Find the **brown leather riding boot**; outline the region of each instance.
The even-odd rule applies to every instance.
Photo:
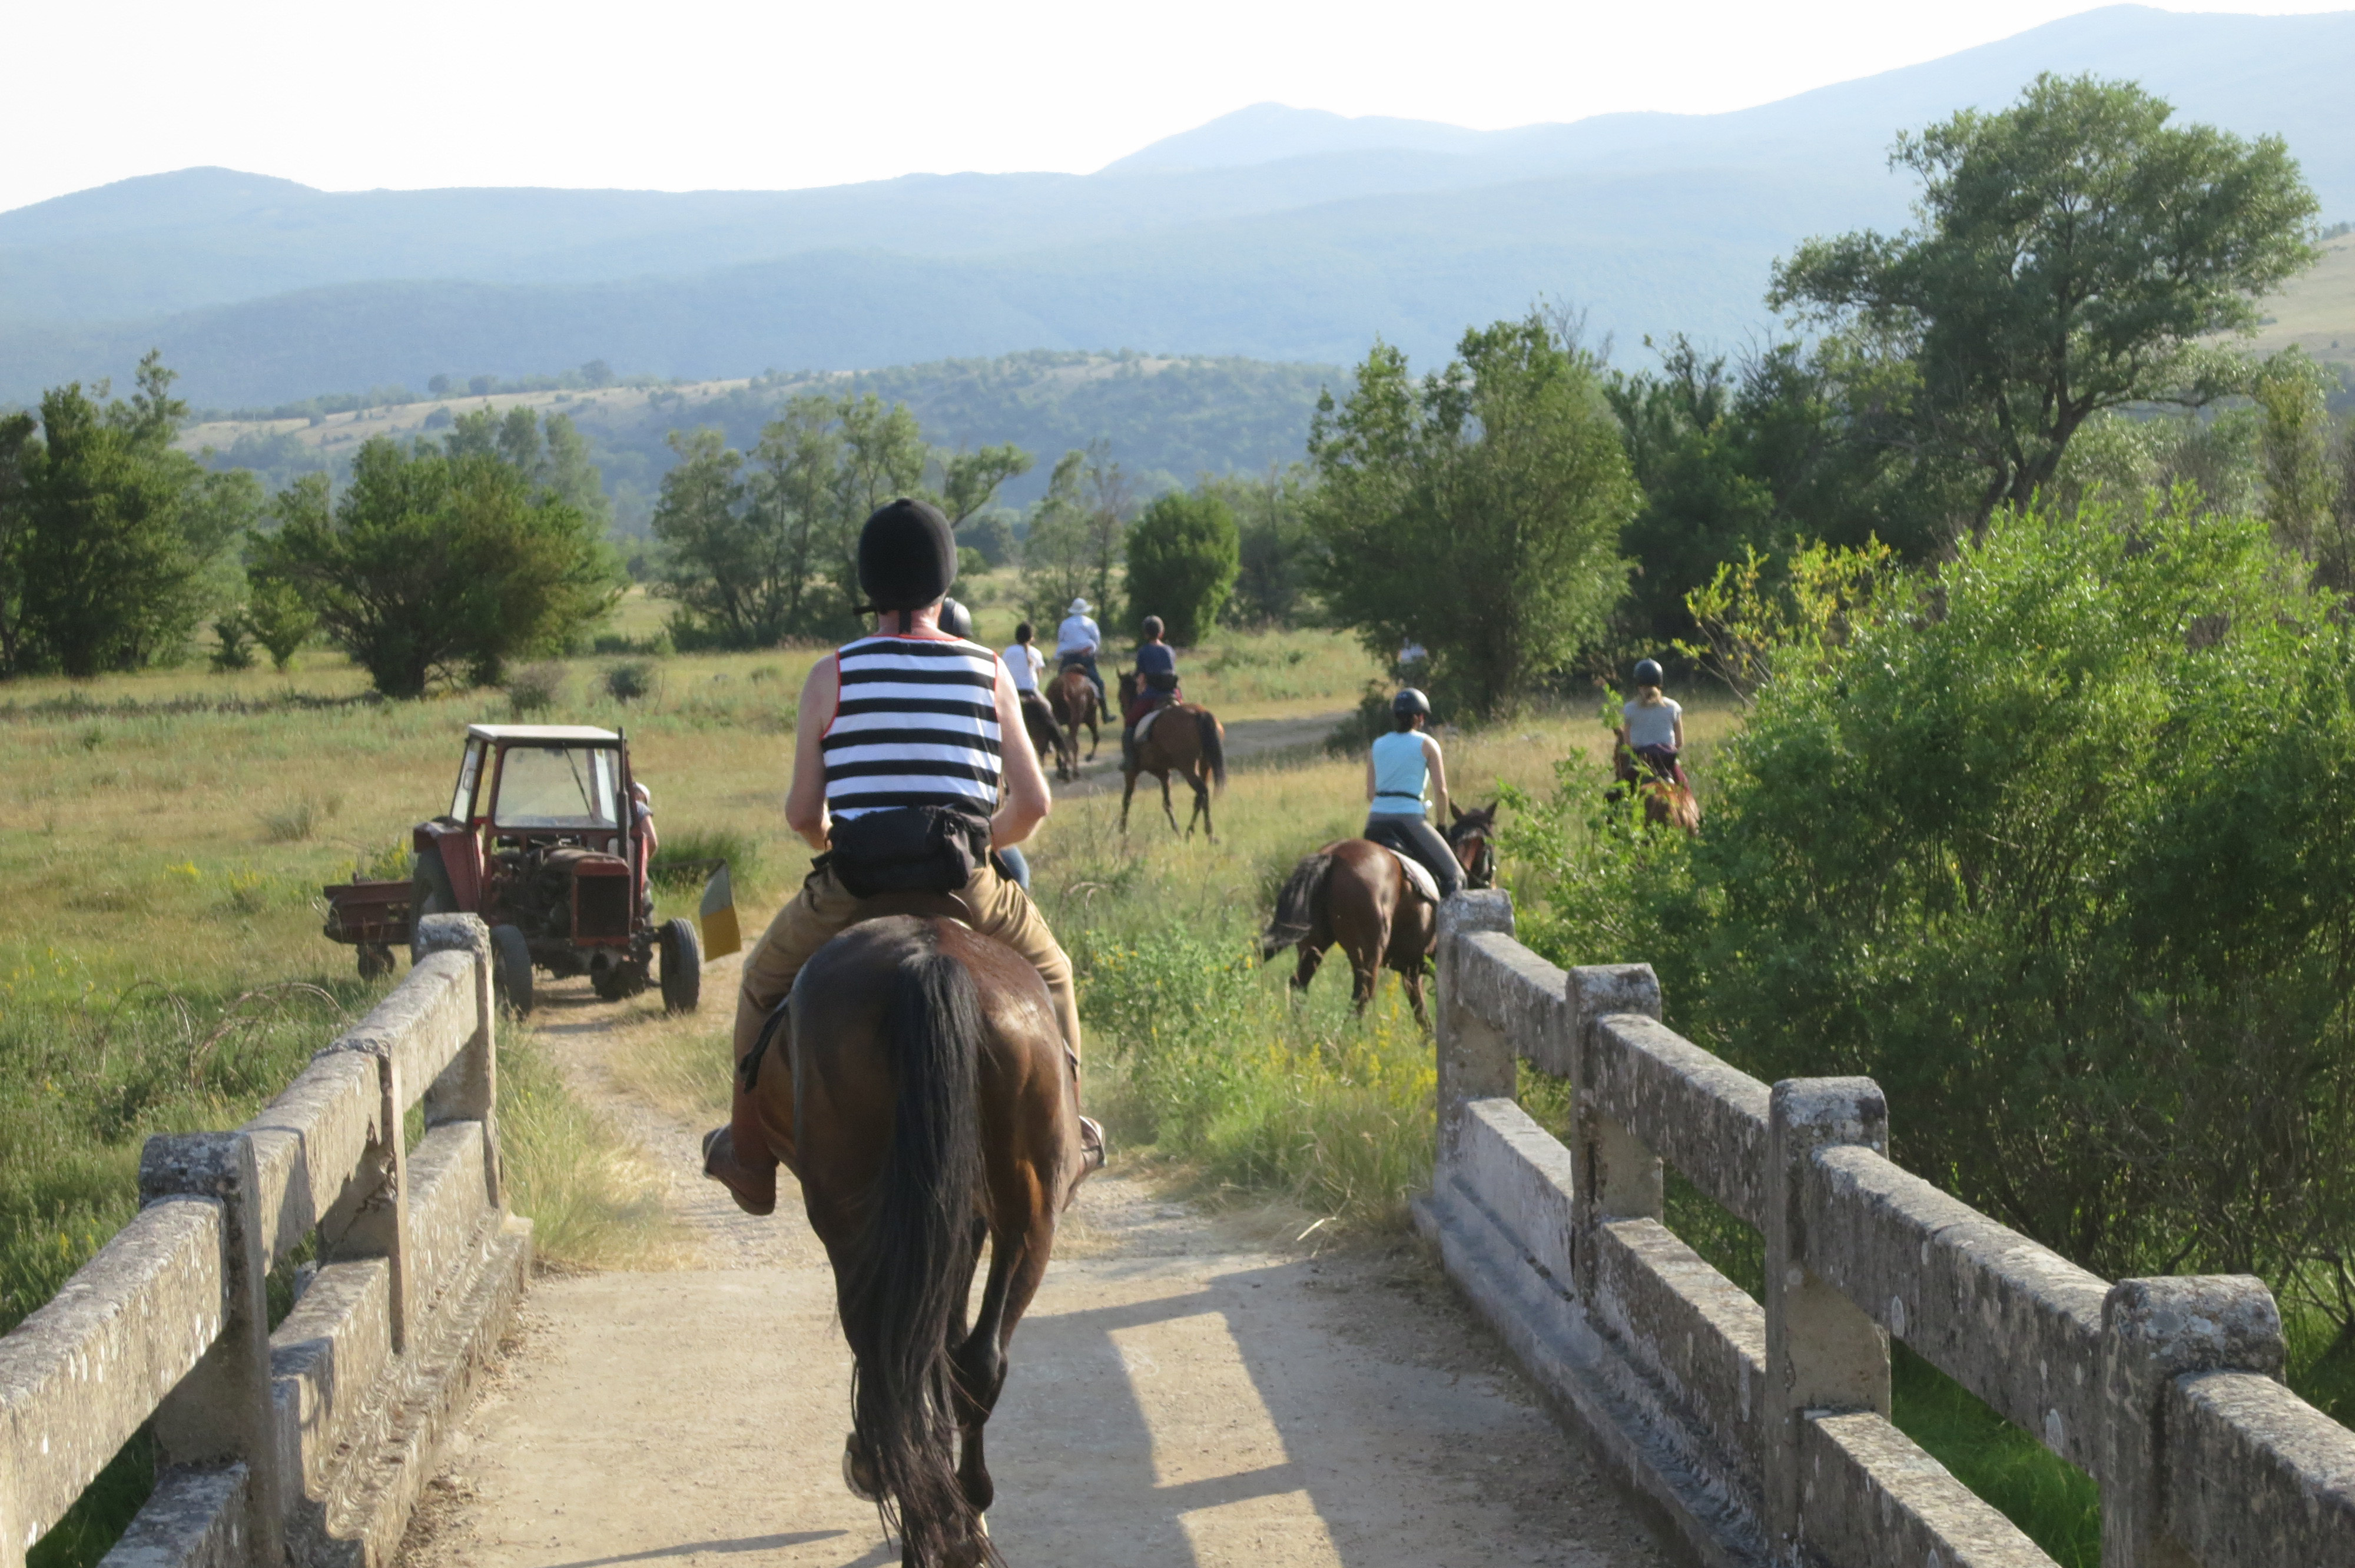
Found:
[[[741,1062],[735,1077],[730,1125],[707,1133],[703,1145],[705,1175],[723,1184],[742,1212],[760,1218],[775,1212],[778,1161],[767,1148],[752,1091],[746,1086]]]

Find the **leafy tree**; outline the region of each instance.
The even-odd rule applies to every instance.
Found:
[[[0,673],[18,673],[27,667],[32,646],[23,622],[25,594],[25,554],[32,528],[32,495],[45,456],[33,415],[18,413],[0,417]]]
[[[872,396],[839,398],[812,394],[794,398],[762,429],[751,467],[715,428],[671,435],[677,463],[664,477],[652,528],[664,547],[661,592],[682,606],[672,633],[683,645],[709,641],[730,646],[764,646],[789,635],[842,635],[858,625],[855,556],[858,531],[874,508],[900,494],[922,495],[922,470],[935,457],[904,407],[887,408]],[[986,504],[997,483],[1028,465],[1028,453],[1000,446],[940,460],[947,481],[967,510]]]
[[[967,523],[960,531],[961,539],[980,556],[986,567],[993,568],[1007,565],[1016,558],[1019,546],[1010,524],[1000,512],[991,512]]]
[[[296,652],[318,630],[318,617],[294,588],[284,581],[265,577],[250,582],[244,620],[255,641],[270,653],[274,669],[282,673],[290,669]]]
[[[1239,568],[1229,618],[1246,625],[1284,626],[1298,620],[1306,605],[1316,565],[1316,537],[1307,520],[1308,497],[1315,482],[1307,464],[1296,462],[1280,467],[1273,464],[1260,476],[1211,475],[1201,481],[1200,490],[1223,501],[1236,516],[1239,537]]]
[[[1240,536],[1234,515],[1221,497],[1207,492],[1189,496],[1171,492],[1152,502],[1124,535],[1129,627],[1138,627],[1148,614],[1160,616],[1168,641],[1180,647],[1196,645],[1213,630],[1231,591],[1240,568]]]
[[[1858,339],[1891,344],[1916,366],[1920,387],[1905,420],[1913,440],[1978,469],[1977,522],[2002,503],[2023,505],[2053,479],[2069,440],[2097,412],[2137,403],[2199,403],[2214,390],[2198,339],[2255,325],[2258,298],[2318,258],[2307,237],[2317,204],[2278,136],[2248,142],[2204,125],[2170,126],[2171,108],[2133,84],[2040,75],[2013,107],[1993,115],[1971,110],[1897,143],[1891,160],[1922,178],[1921,227],[1891,238],[1869,230],[1806,243],[1775,268],[1769,302]]]
[[[1046,493],[1034,507],[1022,547],[1024,614],[1042,626],[1050,626],[1060,620],[1072,599],[1088,595],[1095,581],[1088,509],[1083,495],[1086,453],[1076,450],[1068,452],[1053,467]]]
[[[611,607],[623,584],[618,565],[588,519],[498,457],[466,449],[453,454],[421,440],[411,451],[380,437],[359,449],[348,487],[333,498],[324,476],[307,476],[278,495],[279,529],[254,541],[256,575],[286,586],[315,608],[325,631],[369,673],[376,689],[390,697],[418,697],[434,683],[492,683],[511,658],[555,651]]]
[[[194,629],[223,594],[219,568],[259,500],[259,487],[248,473],[212,473],[169,444],[187,410],[168,390],[175,376],[153,352],[141,362],[133,397],[101,404],[73,384],[44,394],[38,447],[20,429],[16,434],[16,544],[19,661],[51,662],[76,677],[180,657]]]
[[[1357,387],[1344,405],[1323,399],[1309,449],[1322,481],[1309,514],[1325,547],[1321,581],[1327,610],[1384,660],[1410,640],[1426,648],[1442,700],[1476,714],[1495,712],[1564,667],[1602,630],[1626,581],[1618,539],[1640,498],[1592,355],[1568,345],[1541,313],[1465,333],[1455,361],[1414,383],[1400,351],[1379,343],[1357,371]]]
[[[1870,1073],[1890,1092],[1894,1154],[1965,1199],[2103,1275],[2253,1271],[2293,1300],[2355,1324],[2343,1264],[2355,1239],[2355,633],[2255,517],[2219,517],[2188,495],[1998,514],[1941,567],[1891,575],[1871,561],[1821,561],[1814,600],[1789,599],[1748,723],[1710,760],[1710,817],[1698,842],[1556,832],[1533,857],[1561,875],[1546,946],[1564,962],[1657,958],[1678,1027],[1758,1075]]]
[[[954,527],[962,525],[990,501],[1006,482],[1028,472],[1033,465],[1031,454],[1008,441],[969,452],[962,450],[943,460],[943,480],[942,490],[943,506]]]

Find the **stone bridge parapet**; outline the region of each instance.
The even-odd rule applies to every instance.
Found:
[[[142,1154],[140,1213],[44,1306],[0,1340],[0,1568],[22,1568],[27,1553],[125,1444],[152,1421],[157,1453],[156,1486],[105,1568],[216,1568],[290,1562],[310,1568],[376,1568],[391,1561],[444,1436],[513,1314],[528,1276],[531,1226],[506,1208],[497,1139],[495,1020],[487,931],[474,916],[425,916],[410,973],[359,1024],[326,1047],[261,1113],[236,1131],[151,1138]],[[272,1329],[266,1281],[308,1242],[315,1247],[293,1308]],[[421,1101],[424,1133],[410,1145],[404,1120]]]
[[[1758,1082],[1665,1027],[1654,973],[1642,964],[1560,970],[1515,941],[1509,896],[1491,891],[1452,898],[1440,919],[1438,1164],[1416,1216],[1452,1275],[1685,1560],[1719,1568],[2029,1568],[2052,1560],[1890,1423],[1889,1340],[1901,1340],[2100,1484],[2105,1568],[2355,1568],[2355,1436],[2284,1386],[2280,1315],[2261,1281],[2237,1276],[2105,1281],[1942,1192],[1886,1158],[1888,1111],[1878,1086],[1863,1077]],[[1765,1300],[1753,1300],[1664,1225],[1665,1169],[1671,1167],[1764,1239]],[[1568,1148],[1531,1119],[1514,1098],[1518,1060],[1571,1080],[1574,1120]]]

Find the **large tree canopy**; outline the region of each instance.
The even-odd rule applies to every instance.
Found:
[[[1474,712],[1491,712],[1566,665],[1603,628],[1626,581],[1619,535],[1640,499],[1593,358],[1563,341],[1542,314],[1467,332],[1453,363],[1415,383],[1400,351],[1379,343],[1356,373],[1356,388],[1344,405],[1322,399],[1310,446],[1322,482],[1309,507],[1324,546],[1323,588],[1331,613],[1386,661],[1409,641],[1424,646],[1442,696]]]
[[[1917,228],[1893,238],[1869,231],[1809,241],[1775,268],[1769,303],[1843,333],[1895,341],[1919,369],[1910,434],[1929,448],[1967,458],[1983,471],[1978,521],[2001,503],[2023,504],[2051,480],[2069,439],[2095,412],[2135,403],[2198,401],[2207,391],[2197,339],[2254,325],[2257,298],[2317,259],[2307,233],[2318,205],[2278,136],[2249,142],[2205,125],[2173,125],[2169,105],[2129,83],[2043,75],[2002,112],[1967,111],[1897,143],[1891,160],[1923,180]]]

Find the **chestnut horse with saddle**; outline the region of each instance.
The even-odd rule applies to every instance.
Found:
[[[1183,832],[1189,837],[1198,820],[1207,839],[1212,837],[1210,795],[1225,787],[1227,772],[1223,748],[1223,729],[1210,710],[1188,702],[1173,702],[1142,718],[1125,768],[1121,828],[1125,834],[1133,795],[1140,773],[1151,773],[1159,779],[1166,814],[1174,831],[1180,831],[1174,814],[1169,778],[1175,772],[1193,791],[1194,806]],[[1137,695],[1137,676],[1133,673],[1122,675],[1119,690],[1121,710],[1127,713]]]
[[[1400,973],[1418,1023],[1430,1026],[1423,991],[1426,961],[1435,948],[1437,896],[1427,874],[1411,874],[1401,853],[1366,838],[1330,842],[1299,861],[1282,890],[1261,945],[1263,964],[1286,947],[1298,948],[1298,965],[1290,985],[1305,991],[1330,947],[1339,944],[1353,970],[1352,1005],[1361,1014],[1371,999],[1381,968]],[[1455,810],[1444,838],[1470,889],[1492,885],[1496,863],[1493,842],[1497,805],[1470,811]]]

